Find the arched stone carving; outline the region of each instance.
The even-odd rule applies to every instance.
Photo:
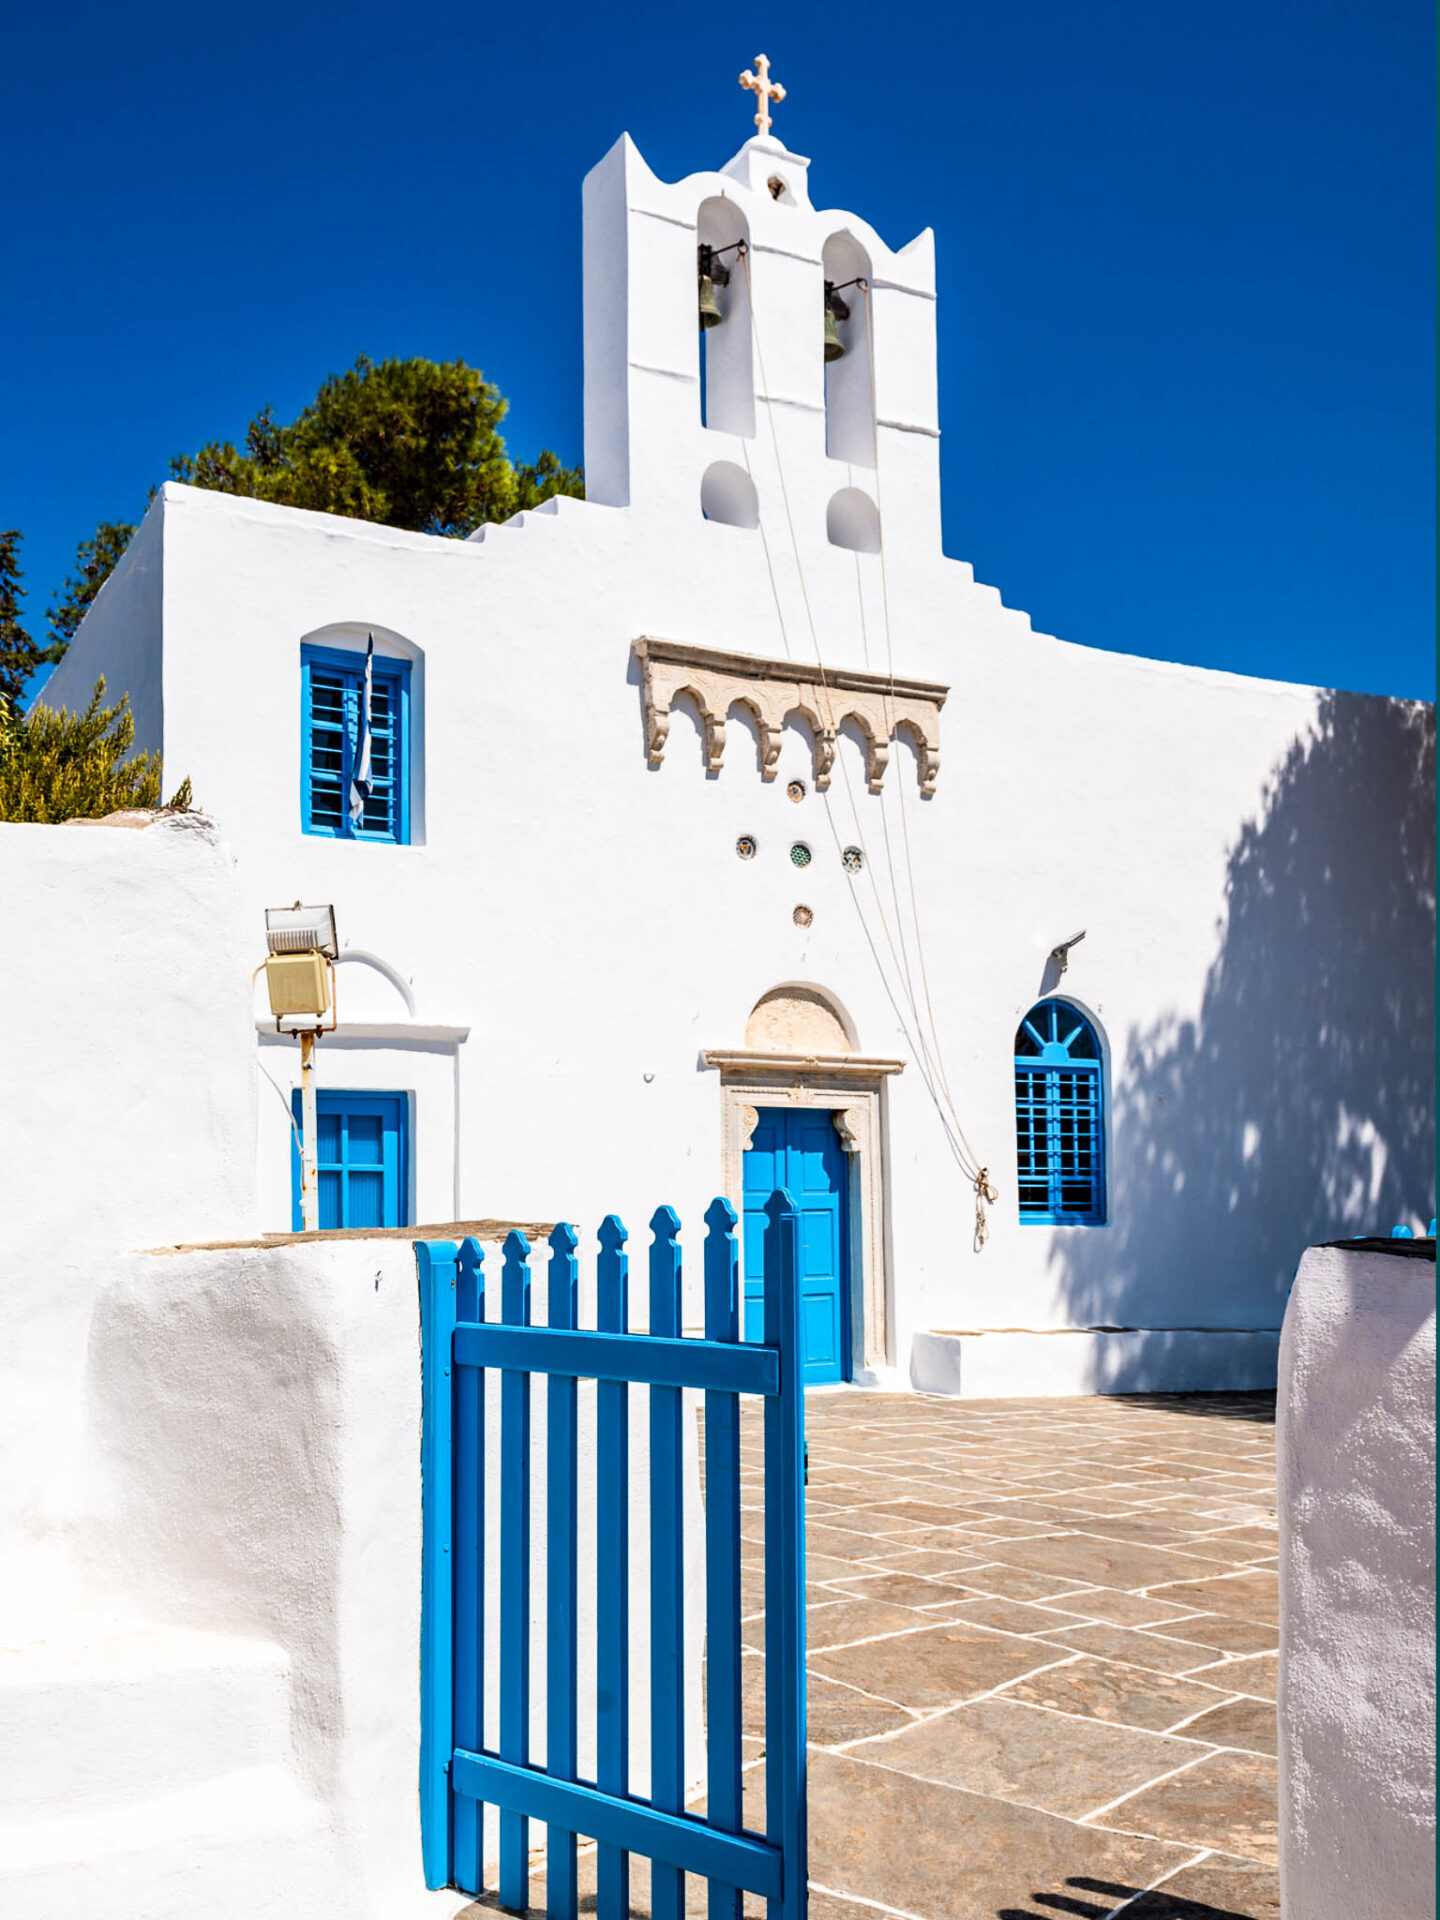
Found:
[[[939,767],[939,713],[948,695],[948,686],[844,669],[803,665],[702,648],[646,637],[634,642],[634,653],[641,663],[649,763],[661,765],[670,728],[670,710],[678,694],[693,696],[704,720],[706,772],[718,773],[723,763],[726,717],[733,703],[743,702],[755,716],[761,743],[762,778],[773,778],[778,766],[781,733],[788,715],[799,712],[812,731],[814,783],[819,791],[829,786],[834,762],[836,729],[847,717],[855,721],[866,741],[867,779],[870,792],[882,791],[892,737],[903,726],[917,744],[920,790],[926,796],[933,794]]]
[[[816,988],[789,984],[766,993],[755,1005],[748,1019],[745,1034],[745,1048],[761,1052],[812,1057],[847,1055],[854,1051],[846,1027],[830,1000]]]
[[[759,1116],[756,1106],[746,1104],[740,1108],[740,1152],[748,1151],[752,1143]]]
[[[837,1108],[832,1110],[832,1121],[844,1152],[853,1155],[860,1151],[862,1143],[861,1134],[852,1120],[849,1109]]]

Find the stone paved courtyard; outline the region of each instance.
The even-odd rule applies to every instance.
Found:
[[[807,1397],[811,1466],[808,1515],[811,1912],[817,1920],[859,1920],[876,1909],[926,1920],[1048,1920],[1122,1912],[1131,1920],[1257,1920],[1280,1913],[1275,1863],[1276,1542],[1273,1395],[967,1402],[849,1392]],[[747,1696],[759,1726],[764,1665],[757,1652]],[[757,1611],[762,1603],[759,1554],[746,1575]],[[759,1647],[762,1621],[754,1617],[746,1634]],[[761,1540],[758,1507],[745,1533]]]
[[[847,1392],[808,1395],[809,1828],[812,1920],[1106,1920],[1275,1920],[1277,1600],[1273,1394],[979,1401]],[[745,1426],[747,1825],[763,1832],[763,1528],[758,1412]],[[647,1862],[632,1860],[632,1913],[649,1914]],[[582,1908],[594,1911],[593,1848],[581,1853]],[[688,1881],[688,1914],[705,1914],[705,1883]]]

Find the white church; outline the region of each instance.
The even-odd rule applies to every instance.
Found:
[[[942,548],[933,236],[892,249],[859,215],[815,206],[807,161],[774,138],[762,90],[758,131],[722,169],[662,183],[624,136],[584,180],[585,490],[459,542],[167,484],[45,690],[49,704],[81,709],[100,675],[205,814],[0,829],[0,895],[8,904],[0,1458],[0,1907],[31,1920],[453,1915],[464,1896],[426,1891],[420,1862],[421,1398],[414,1236],[456,1240],[474,1222],[577,1223],[584,1325],[592,1325],[595,1228],[612,1211],[629,1223],[637,1262],[657,1204],[681,1217],[688,1332],[698,1327],[700,1220],[717,1193],[743,1213],[747,1326],[757,1319],[763,1200],[783,1182],[801,1204],[805,1381],[981,1397],[1273,1385],[1284,1296],[1307,1244],[1426,1222],[1434,1212],[1434,721],[1430,709],[1112,654],[1043,635]],[[261,984],[267,908],[331,905],[339,934],[333,1028],[316,1046],[320,1238],[300,1237],[298,1041],[277,1031]]]
[[[587,1222],[668,1202],[696,1221],[716,1191],[751,1209],[781,1177],[805,1197],[811,1378],[982,1393],[1265,1384],[1296,1251],[1313,1238],[1430,1217],[1430,1139],[1381,1137],[1371,1108],[1424,1033],[1391,1034],[1389,1002],[1430,974],[1430,949],[1385,940],[1371,896],[1416,788],[1416,710],[1075,646],[1041,633],[942,549],[933,235],[893,248],[859,216],[813,203],[809,166],[763,127],[724,168],[664,184],[624,136],[584,180],[584,502],[563,498],[458,542],[166,484],[46,691],[51,703],[82,706],[97,675],[132,698],[139,742],[186,776],[233,851],[259,954],[266,906],[333,902],[341,939],[336,1033],[319,1044],[321,1225],[357,1229],[486,1217]],[[256,1000],[258,1227],[300,1225],[291,1108],[298,1056],[261,997]],[[1333,874],[1323,929],[1267,870],[1268,926],[1257,940],[1242,854],[1270,836]],[[369,636],[374,787],[357,822],[348,810]],[[1285,1074],[1321,1074],[1324,1110]],[[1348,1074],[1326,1055],[1343,1027]],[[1319,1053],[1295,1062],[1297,1030]]]

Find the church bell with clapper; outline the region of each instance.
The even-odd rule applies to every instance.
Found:
[[[729,285],[729,270],[715,257],[713,248],[701,242],[697,249],[699,326],[703,330],[709,330],[723,323],[725,316],[718,302],[715,288]]]
[[[826,281],[824,292],[824,359],[828,364],[845,356],[847,350],[839,335],[837,321],[850,319],[850,308],[834,289],[833,283]]]

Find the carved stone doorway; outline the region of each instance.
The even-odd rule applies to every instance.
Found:
[[[848,1208],[852,1375],[863,1383],[893,1365],[893,1312],[886,1254],[883,1104],[884,1079],[904,1069],[904,1060],[864,1056],[853,1050],[851,1031],[830,998],[811,986],[779,987],[763,997],[749,1017],[745,1048],[707,1050],[704,1061],[721,1073],[723,1187],[737,1213],[743,1210],[743,1160],[762,1107],[802,1106],[829,1110],[846,1157],[849,1174]]]

